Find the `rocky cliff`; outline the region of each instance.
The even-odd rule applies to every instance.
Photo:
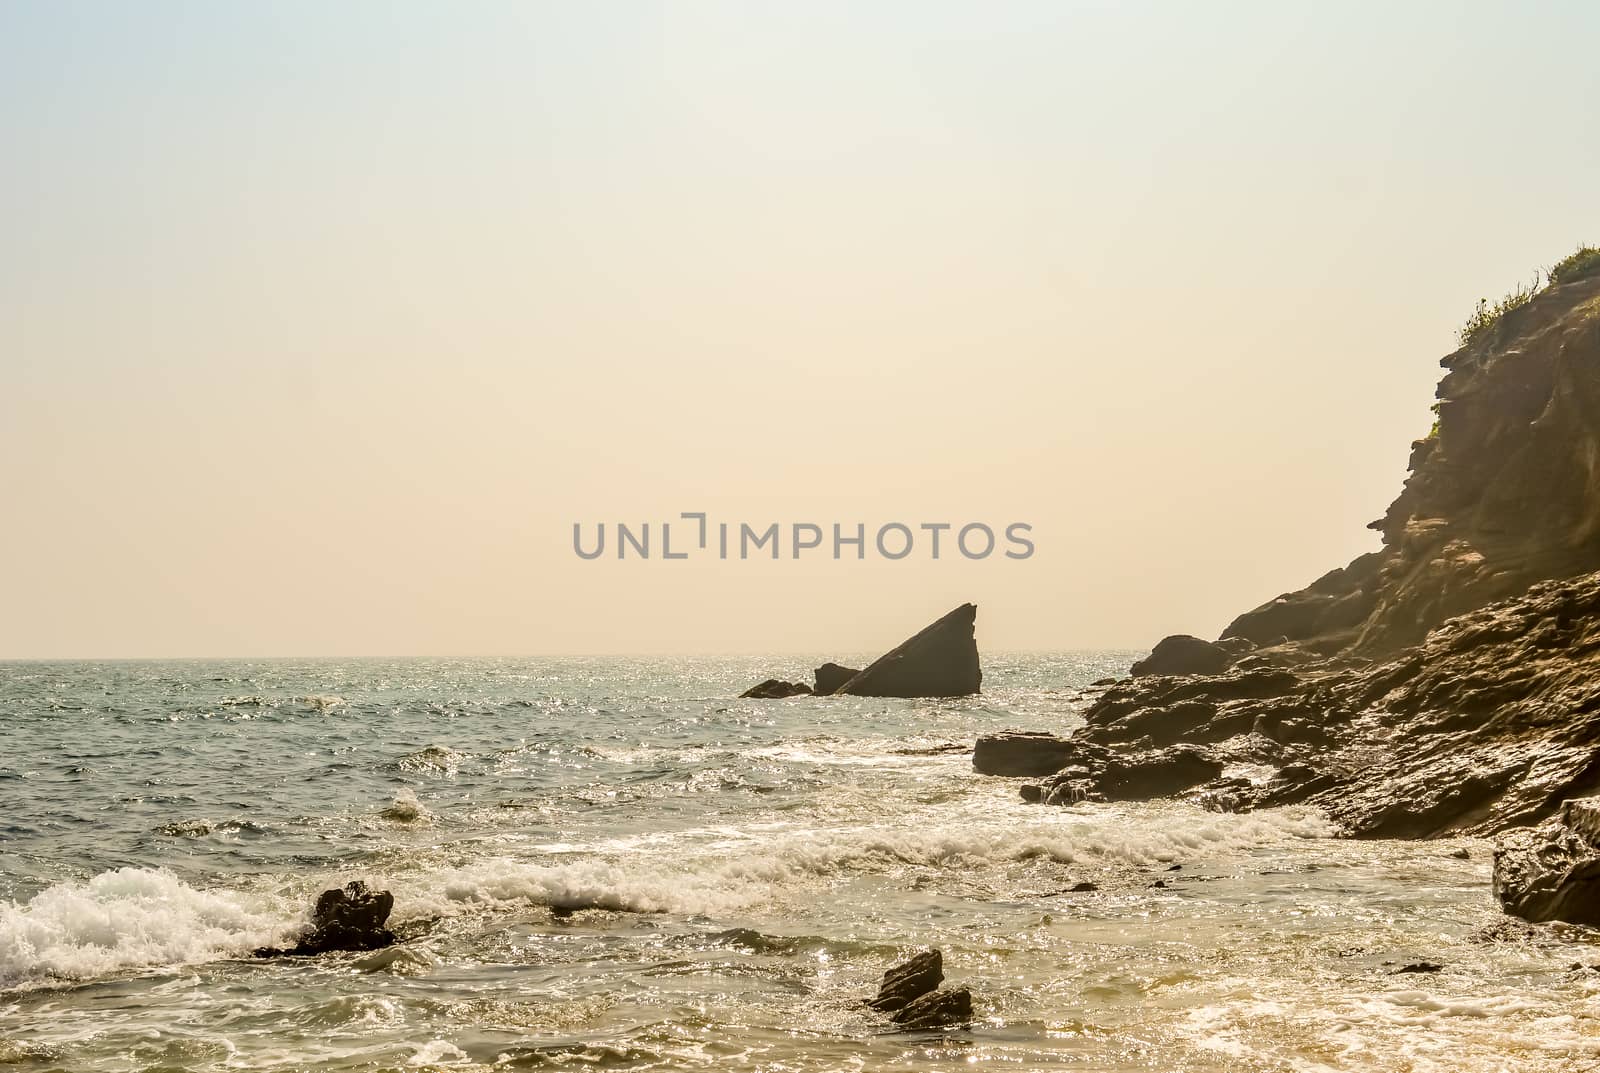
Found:
[[[1237,617],[1209,651],[1195,638],[1171,638],[1131,677],[1101,693],[1085,713],[1086,725],[1068,738],[1003,736],[974,753],[979,771],[1048,777],[1022,787],[1023,797],[1048,803],[1185,794],[1213,808],[1233,810],[1305,802],[1323,807],[1353,837],[1426,837],[1451,833],[1491,834],[1557,817],[1565,800],[1600,791],[1600,263],[1596,253],[1583,273],[1568,273],[1529,300],[1478,326],[1461,349],[1444,358],[1436,429],[1412,446],[1409,480],[1380,521],[1383,548]]]
[[[1437,389],[1437,421],[1433,434],[1412,444],[1409,480],[1382,518],[1369,525],[1381,533],[1384,548],[1239,616],[1222,634],[1264,645],[1285,640],[1313,654],[1382,656],[1421,642],[1429,630],[1452,617],[1524,591],[1536,582],[1600,569],[1600,274],[1547,288],[1441,361],[1446,372]]]

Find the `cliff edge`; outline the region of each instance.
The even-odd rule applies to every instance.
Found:
[[[1232,811],[1305,802],[1322,807],[1350,836],[1411,838],[1460,833],[1490,835],[1556,817],[1567,799],[1600,792],[1600,251],[1584,250],[1551,270],[1551,286],[1480,306],[1457,351],[1444,358],[1434,431],[1412,445],[1409,480],[1380,521],[1383,548],[1237,617],[1217,642],[1169,637],[1134,674],[1096,696],[1073,735],[999,735],[974,751],[979,771],[1039,778],[1021,788],[1024,799],[1048,803],[1186,795],[1210,808]]]
[[[1523,592],[1536,582],[1600,570],[1600,264],[1592,274],[1552,285],[1474,332],[1463,347],[1440,361],[1446,372],[1437,389],[1437,422],[1431,435],[1412,444],[1408,481],[1382,518],[1369,524],[1382,534],[1383,548],[1237,617],[1221,635],[1266,645],[1287,640],[1312,654],[1380,657],[1422,642],[1431,629],[1456,616]]]

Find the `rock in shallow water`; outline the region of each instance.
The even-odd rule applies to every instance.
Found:
[[[941,950],[934,948],[918,954],[908,961],[886,971],[877,997],[867,1003],[872,1009],[891,1014],[891,1020],[906,1029],[925,1029],[954,1026],[972,1018],[972,1003],[969,989],[938,989],[943,978]]]
[[[861,673],[859,669],[846,667],[829,661],[813,671],[815,684],[813,692],[818,695],[831,695],[847,682]]]
[[[1067,740],[1046,732],[1005,731],[978,738],[973,751],[973,768],[981,774],[1009,777],[1036,777],[1054,774],[1065,766],[1073,755],[1074,744]]]
[[[782,699],[794,696],[812,694],[811,688],[801,683],[792,683],[774,679],[768,679],[749,689],[740,695],[741,699]]]
[[[926,1029],[956,1026],[972,1019],[973,1011],[970,991],[965,988],[938,990],[922,995],[893,1016],[891,1020],[907,1029]]]
[[[395,900],[389,891],[371,891],[362,880],[355,880],[343,887],[326,890],[320,895],[313,910],[312,929],[293,947],[285,949],[270,947],[255,950],[256,957],[306,956],[335,951],[361,951],[377,949],[393,944],[398,937],[385,926]]]
[[[874,1009],[884,1012],[898,1011],[919,997],[936,989],[943,979],[941,950],[934,948],[918,954],[908,961],[888,970],[885,974],[877,997],[867,1003]]]
[[[847,695],[908,698],[965,696],[979,692],[982,677],[975,637],[976,605],[968,603],[951,611],[871,664],[840,687],[836,692]]]

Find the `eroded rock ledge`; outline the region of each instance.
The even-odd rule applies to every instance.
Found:
[[[1553,817],[1565,799],[1600,792],[1600,573],[1534,586],[1526,594],[1456,618],[1386,662],[1308,662],[1293,670],[1243,665],[1221,675],[1136,679],[1110,688],[1085,712],[1085,726],[1052,747],[1062,765],[1023,796],[1047,802],[1190,794],[1211,808],[1233,810],[1307,802],[1321,807],[1352,836],[1415,838],[1457,833],[1487,835]]]

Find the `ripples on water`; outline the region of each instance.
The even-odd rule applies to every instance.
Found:
[[[1014,782],[973,776],[967,754],[940,750],[1000,727],[1066,728],[1077,718],[1076,688],[1128,665],[1130,653],[989,658],[984,697],[935,703],[842,698],[747,701],[728,699],[773,671],[802,677],[808,659],[0,664],[0,1067],[19,1069],[716,1069],[1435,1070],[1580,1070],[1600,1067],[1600,954],[1582,932],[1492,933],[1485,844],[1352,842],[1331,839],[1321,817],[1299,809],[1226,817],[1179,803],[1051,809],[1019,804]],[[357,876],[393,888],[403,946],[367,954],[257,963],[245,955],[294,931],[316,891]],[[949,980],[974,988],[980,1021],[950,1033],[895,1034],[858,1004],[887,966],[923,945],[943,946]],[[1439,974],[1394,974],[1419,959],[1444,963]]]

